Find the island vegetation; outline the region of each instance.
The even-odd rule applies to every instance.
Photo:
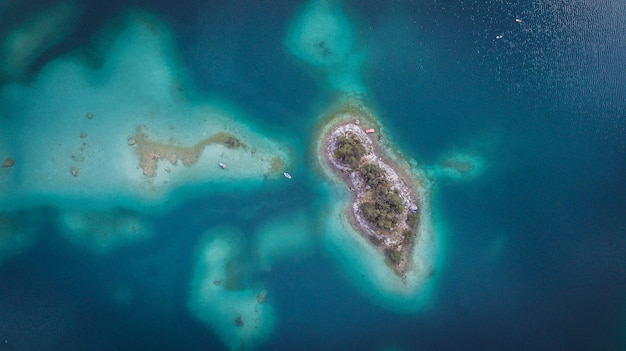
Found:
[[[348,166],[353,170],[357,169],[362,156],[364,156],[366,151],[364,147],[358,139],[353,135],[343,136],[338,138],[336,142],[336,147],[334,151],[334,155],[335,159],[344,164]]]
[[[412,190],[399,175],[399,172],[381,157],[374,142],[357,123],[346,123],[334,127],[327,141],[327,156],[333,168],[349,186],[353,194],[353,214],[355,218],[355,227],[385,254],[388,263],[395,268],[396,273],[402,277],[410,261],[410,253],[415,241],[420,219],[419,208],[415,202],[417,198]]]
[[[391,187],[380,167],[374,164],[369,163],[358,168],[360,173],[372,194],[372,199],[369,201],[365,201],[360,204],[360,210],[366,220],[376,228],[379,233],[386,230],[390,230],[399,222],[403,209],[403,202],[397,190],[391,190]]]

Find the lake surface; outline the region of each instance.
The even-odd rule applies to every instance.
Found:
[[[0,350],[229,350],[217,331],[189,310],[189,296],[201,244],[214,228],[235,228],[244,284],[264,287],[273,312],[271,328],[258,344],[245,346],[261,350],[455,350],[624,350],[626,344],[626,73],[622,64],[626,59],[626,5],[620,1],[397,1],[328,1],[340,7],[354,29],[355,43],[364,53],[359,72],[365,100],[402,154],[427,168],[453,152],[471,153],[484,161],[484,171],[472,179],[437,178],[433,195],[433,210],[443,248],[429,307],[404,313],[365,293],[325,243],[320,223],[330,197],[309,153],[319,115],[338,93],[319,71],[294,58],[285,44],[286,33],[306,2],[139,1],[85,2],[76,10],[75,25],[19,72],[0,75],[0,91],[14,84],[30,87],[54,63],[94,43],[96,37],[119,31],[117,19],[130,11],[151,13],[172,32],[170,51],[183,71],[193,95],[226,101],[239,121],[265,136],[286,142],[292,156],[291,181],[275,180],[259,184],[203,184],[203,191],[172,192],[172,206],[160,211],[139,210],[154,235],[99,253],[67,240],[54,219],[62,204],[53,195],[40,203],[33,243],[18,249],[0,263]],[[0,32],[8,33],[34,13],[55,6],[55,2],[9,1],[0,6]],[[258,241],[278,227],[297,236],[292,246],[268,267],[260,267]],[[7,128],[26,123],[18,108],[0,102],[0,117]],[[0,159],[6,158],[14,140],[0,141]],[[20,137],[29,138],[29,128],[17,128]],[[35,205],[25,199],[25,206],[10,206],[29,210]]]

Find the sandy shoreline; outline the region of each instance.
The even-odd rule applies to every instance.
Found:
[[[346,211],[347,219],[353,229],[386,254],[390,251],[398,251],[401,255],[401,259],[393,265],[395,271],[400,277],[404,277],[407,270],[414,266],[413,257],[414,249],[423,238],[425,227],[421,219],[417,229],[410,228],[405,221],[409,213],[420,212],[426,209],[425,214],[430,215],[429,210],[424,202],[427,198],[427,193],[420,182],[410,176],[410,169],[399,160],[385,153],[390,150],[384,150],[378,142],[380,136],[376,123],[370,121],[366,113],[350,112],[338,113],[321,131],[318,157],[323,165],[330,170],[329,176],[339,177],[345,183],[347,190],[351,192],[351,201],[350,208]],[[385,177],[391,185],[391,190],[397,189],[405,207],[398,222],[391,231],[382,233],[374,228],[361,214],[360,205],[372,195],[368,193],[368,188],[358,170],[353,171],[346,165],[338,163],[333,156],[336,142],[340,136],[353,135],[365,147],[366,153],[361,159],[361,165],[368,163],[375,164],[383,170]],[[402,234],[406,229],[417,233],[413,244],[409,246],[404,244],[404,238]],[[370,128],[377,129],[374,133],[369,134],[364,131]]]

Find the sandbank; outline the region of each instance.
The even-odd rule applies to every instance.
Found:
[[[106,254],[118,248],[153,237],[154,229],[146,217],[133,211],[119,208],[105,211],[100,211],[85,209],[67,209],[59,210],[57,224],[63,237],[75,245],[83,247],[97,254]]]
[[[290,149],[284,142],[268,137],[268,131],[257,125],[236,106],[215,98],[198,94],[177,59],[174,40],[167,25],[154,16],[144,13],[129,12],[121,16],[102,33],[95,36],[92,44],[54,59],[44,66],[30,83],[14,82],[0,86],[0,108],[8,117],[0,119],[0,162],[6,167],[0,167],[0,209],[16,209],[43,206],[62,208],[90,208],[103,210],[121,207],[151,213],[171,206],[173,201],[183,201],[189,197],[225,191],[230,187],[240,189],[265,184],[268,179],[279,179],[291,162]],[[94,56],[99,56],[100,65],[94,66]],[[220,168],[220,164],[228,165],[227,169]]]
[[[485,162],[481,157],[464,152],[457,152],[445,155],[433,166],[429,167],[428,171],[431,176],[437,178],[449,178],[455,180],[471,180],[482,174],[485,170],[486,167]]]
[[[197,253],[197,261],[189,293],[188,307],[190,312],[202,322],[211,327],[222,341],[226,345],[232,350],[246,350],[255,348],[269,338],[274,324],[274,311],[268,300],[270,293],[263,287],[249,282],[243,270],[239,266],[244,264],[241,257],[242,235],[236,228],[228,227],[212,228],[201,240]]]

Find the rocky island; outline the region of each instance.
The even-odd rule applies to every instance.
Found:
[[[374,245],[384,254],[388,263],[399,277],[403,278],[412,264],[412,255],[415,242],[419,234],[421,201],[418,190],[419,186],[411,177],[408,170],[401,165],[382,148],[380,141],[381,137],[378,126],[367,111],[360,107],[351,107],[332,114],[320,137],[318,154],[323,167],[344,183],[346,188],[351,194],[350,205],[345,214],[352,228]]]

